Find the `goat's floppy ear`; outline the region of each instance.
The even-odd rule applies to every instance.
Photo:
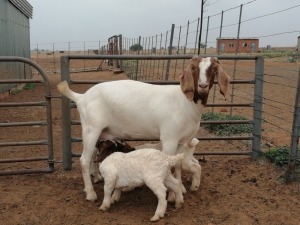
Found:
[[[180,84],[182,92],[184,93],[186,97],[189,101],[193,101],[195,90],[195,83],[193,74],[192,69],[192,65],[190,65],[183,71],[180,77]]]
[[[217,81],[220,88],[220,92],[224,97],[225,101],[226,99],[226,94],[229,86],[230,78],[229,76],[224,70],[221,66],[220,63],[217,58],[213,58],[215,59],[217,64],[218,64]]]

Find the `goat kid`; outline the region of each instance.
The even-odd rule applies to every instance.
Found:
[[[199,141],[195,138],[185,145],[185,149],[184,153],[173,156],[169,156],[158,150],[154,149],[141,149],[128,153],[115,152],[110,155],[100,164],[99,168],[100,172],[104,179],[104,197],[103,202],[99,209],[105,211],[110,208],[111,204],[119,201],[122,189],[132,189],[138,186],[145,184],[154,192],[158,199],[158,205],[155,213],[151,220],[152,221],[157,221],[164,216],[167,206],[166,193],[167,189],[174,193],[175,207],[179,209],[184,201],[179,181],[173,177],[170,170],[173,166],[180,174],[181,168],[187,168],[192,170],[199,181],[200,185],[201,168],[198,163],[198,167],[194,167],[190,162],[194,152],[195,148]],[[111,151],[108,147],[105,151]]]
[[[99,172],[99,163],[100,163],[108,156],[114,152],[120,152],[127,153],[132,151],[136,149],[135,148],[130,146],[130,145],[125,142],[118,140],[112,140],[114,141],[108,140],[98,140],[96,144],[96,149],[98,149],[94,152],[93,159],[91,162],[90,170],[90,174],[92,175],[94,183],[96,183],[102,180],[103,180]],[[108,152],[107,148],[108,149],[110,150]]]
[[[97,197],[92,184],[90,174],[90,164],[98,138],[103,139],[159,139],[162,143],[162,151],[169,155],[174,155],[182,150],[178,149],[178,143],[185,143],[192,138],[195,137],[200,125],[201,116],[204,108],[207,102],[209,91],[213,85],[216,76],[219,85],[221,94],[225,97],[229,83],[229,77],[220,64],[217,58],[207,57],[208,58],[193,57],[180,77],[180,86],[176,85],[170,85],[166,86],[149,84],[137,81],[129,80],[123,80],[100,83],[92,87],[83,94],[76,93],[71,90],[66,81],[59,83],[57,87],[59,92],[75,102],[80,115],[82,129],[83,151],[80,160],[85,188],[86,196],[86,200],[95,201]]]

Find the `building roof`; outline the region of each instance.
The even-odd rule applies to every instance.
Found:
[[[23,14],[29,18],[32,18],[33,8],[26,0],[9,0],[16,8],[20,10]]]

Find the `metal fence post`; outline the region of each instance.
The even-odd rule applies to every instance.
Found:
[[[207,23],[206,38],[205,40],[204,53],[206,56],[207,44],[209,30],[209,24],[210,16],[208,16]]]
[[[70,111],[71,113],[70,105],[70,101],[67,97],[63,96],[62,97],[62,141],[63,161],[63,166],[64,170],[71,170],[72,168],[72,159],[71,140],[71,126]],[[68,57],[62,56],[60,60],[61,62],[61,80],[64,81],[64,80],[68,82],[69,85],[70,83],[70,62]]]
[[[222,9],[221,16],[221,21],[220,28],[219,39],[217,43],[217,53],[219,56],[220,52],[220,43],[222,35],[223,21],[224,12]]]
[[[255,74],[254,95],[254,104],[253,117],[254,121],[253,128],[252,152],[252,156],[255,158],[260,155],[261,151],[261,139],[262,119],[262,113],[263,93],[264,72],[264,58],[259,56],[256,60],[255,65]]]
[[[139,79],[138,78],[138,72],[139,64],[139,60],[136,60],[136,65],[135,76],[135,80]],[[141,40],[141,36],[139,36],[138,41],[138,48],[137,55],[141,54],[140,53]]]
[[[172,55],[173,44],[173,40],[174,34],[175,24],[172,24],[171,30],[170,41],[169,47],[168,50],[168,55]],[[170,63],[171,61],[172,60],[168,59],[166,69],[166,73],[165,80],[168,80],[169,78]]]
[[[118,38],[119,38],[119,44],[118,42],[119,46],[119,55],[122,55],[123,53],[122,48],[123,50],[122,35],[121,33]],[[118,63],[121,70],[123,70],[123,61],[122,60],[118,60]]]
[[[297,156],[299,139],[300,131],[300,67],[299,69],[298,78],[297,91],[296,95],[295,104],[294,114],[292,131],[291,140],[291,147],[289,157],[288,167],[287,171],[285,175],[287,181],[292,181],[296,179],[296,170]]]

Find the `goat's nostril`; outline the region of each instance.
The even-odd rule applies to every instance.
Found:
[[[199,84],[199,87],[201,88],[205,88],[209,85],[205,84]]]

